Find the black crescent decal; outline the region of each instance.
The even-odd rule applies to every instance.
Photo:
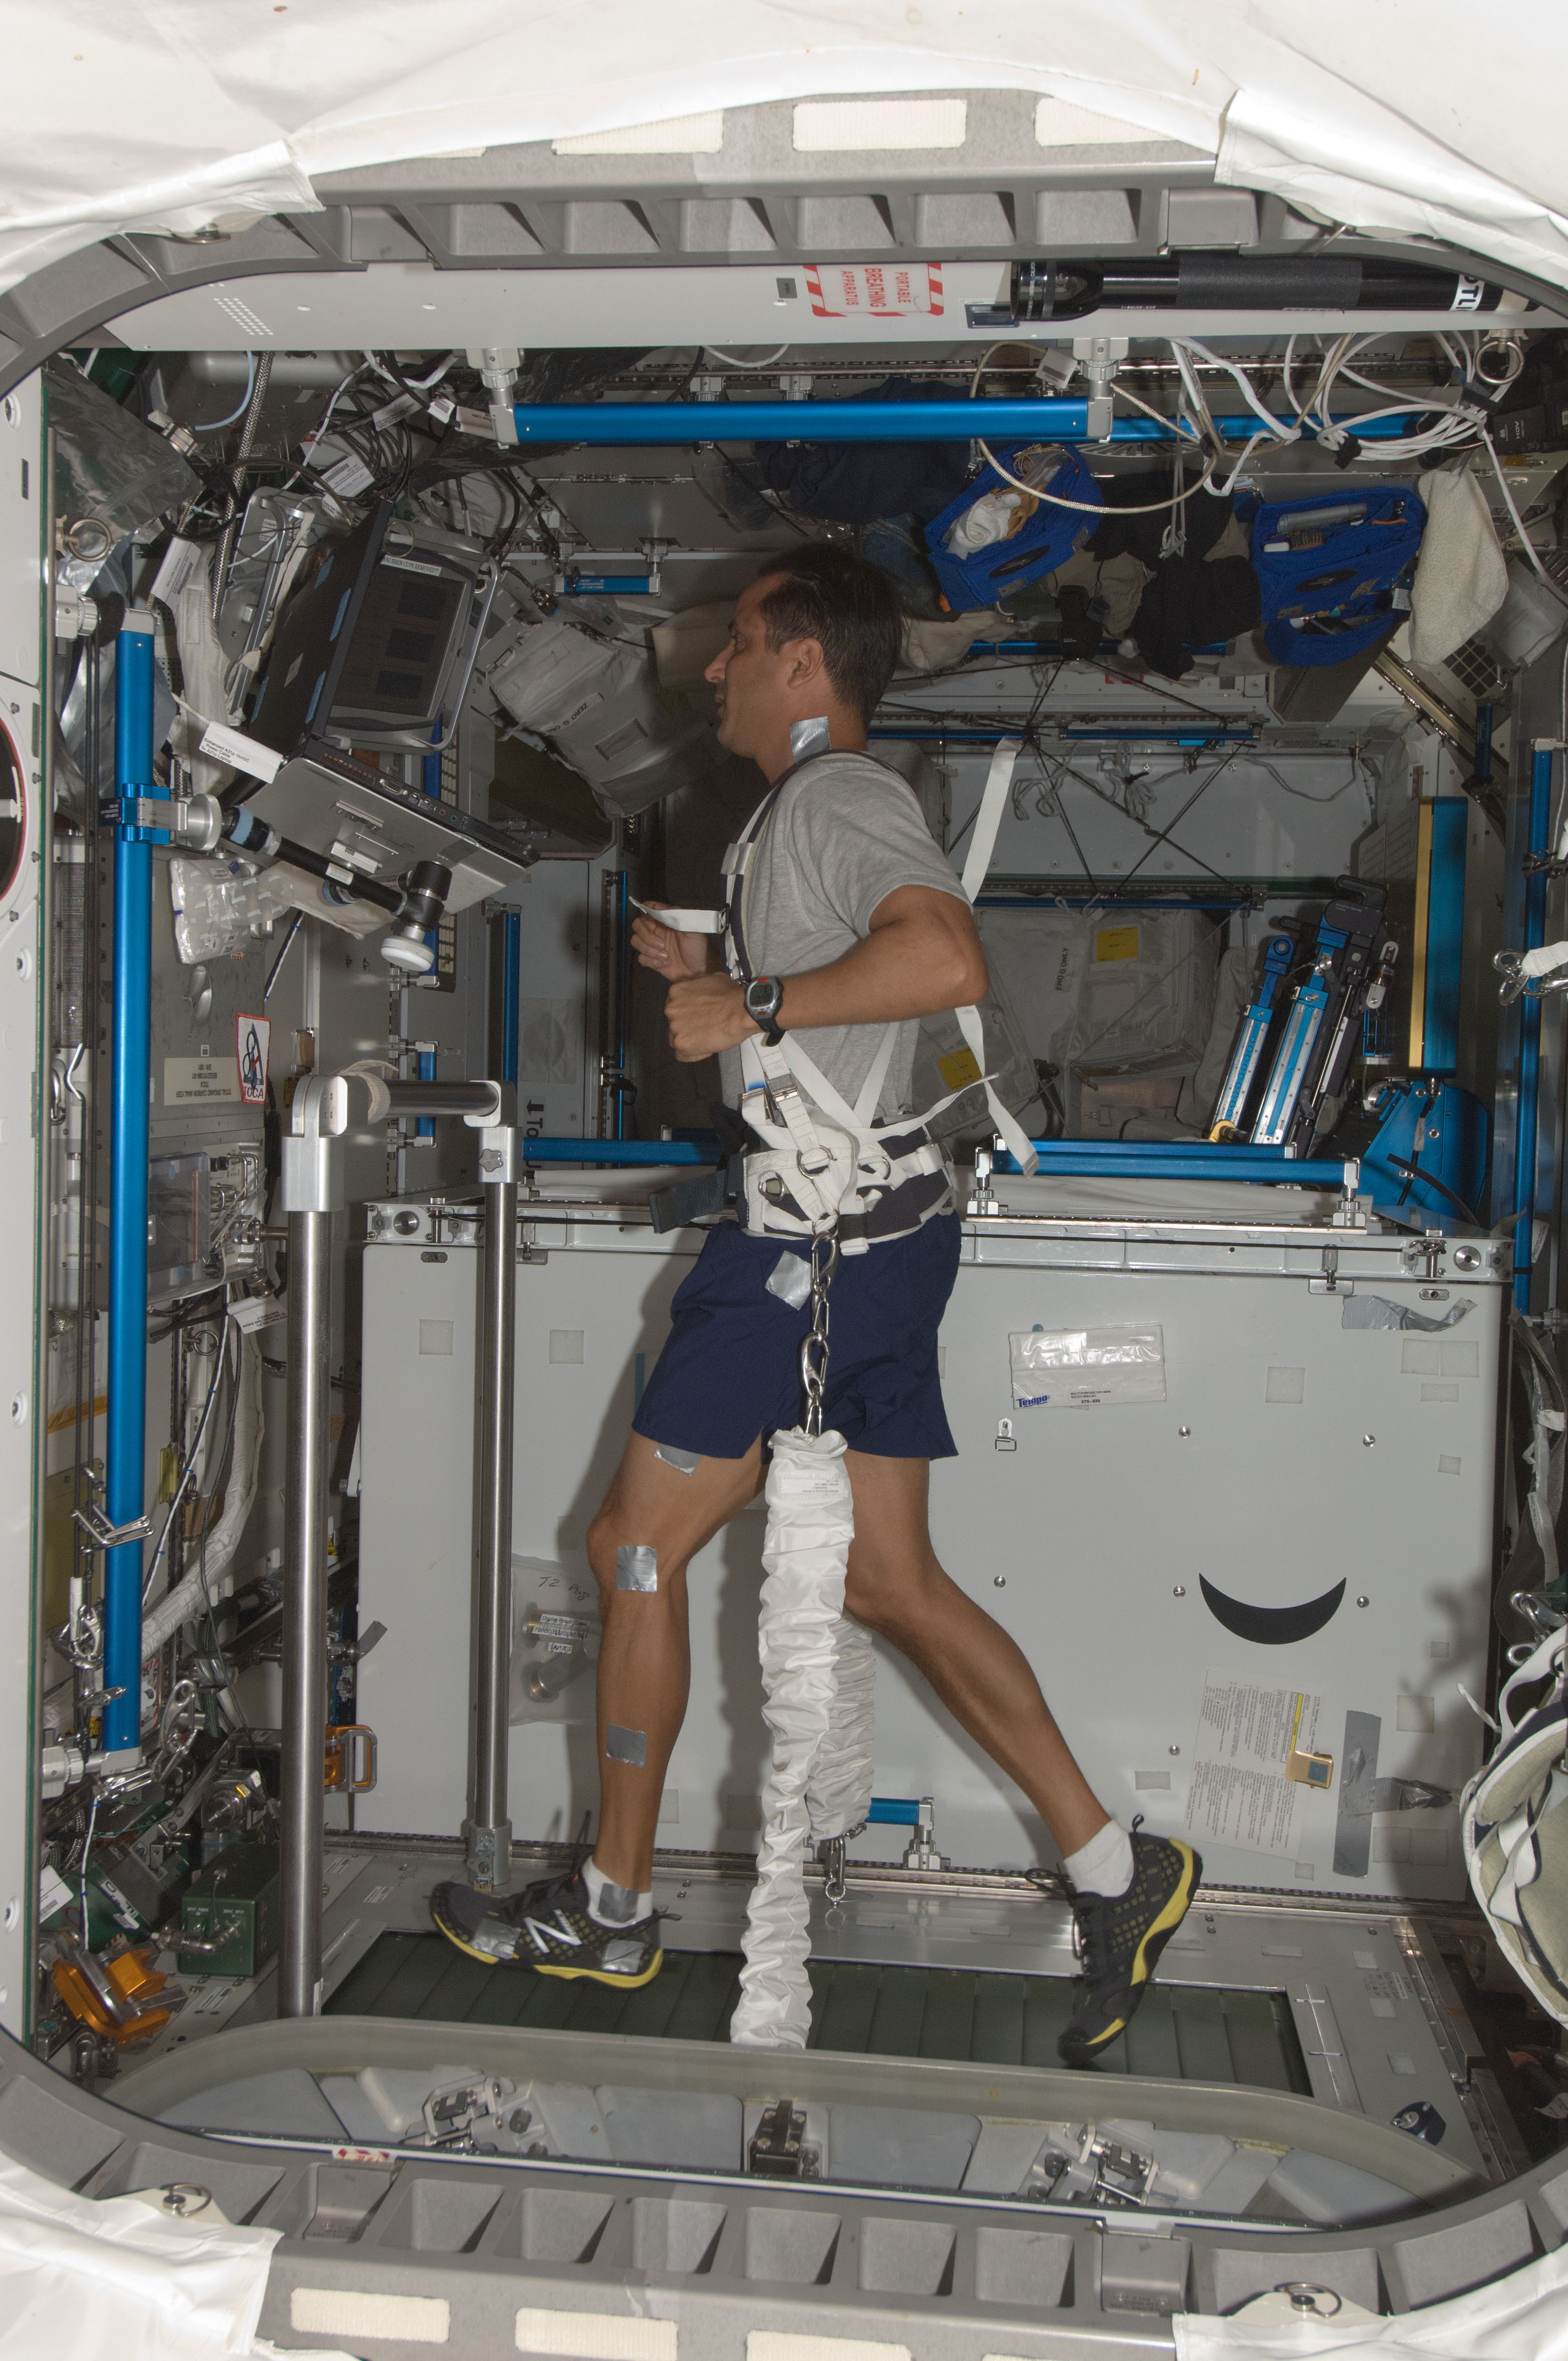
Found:
[[[1338,1609],[1346,1588],[1343,1579],[1316,1599],[1283,1608],[1259,1607],[1233,1598],[1199,1576],[1201,1593],[1214,1619],[1235,1636],[1259,1645],[1283,1645],[1308,1640],[1324,1628]]]

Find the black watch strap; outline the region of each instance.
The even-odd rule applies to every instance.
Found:
[[[758,1025],[770,1047],[778,1047],[784,1037],[784,1028],[778,1020],[784,989],[783,979],[765,976],[752,978],[744,995],[748,1012]]]

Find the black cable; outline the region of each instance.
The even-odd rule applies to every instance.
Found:
[[[1484,1226],[1478,1216],[1460,1195],[1434,1174],[1406,1159],[1390,1154],[1387,1160],[1394,1169],[1435,1189],[1448,1202],[1468,1226],[1479,1230]]]

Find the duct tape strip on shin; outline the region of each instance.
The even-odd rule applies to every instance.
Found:
[[[803,1875],[805,1848],[813,1835],[842,1832],[819,1824],[811,1798],[825,1773],[837,1794],[822,1805],[870,1795],[870,1646],[858,1632],[841,1648],[845,1574],[854,1525],[843,1438],[831,1431],[813,1439],[798,1428],[774,1435],[766,1490],[768,1516],[759,1619],[759,1645],[765,1695],[764,1714],[773,1733],[773,1761],[764,1794],[762,1839],[745,1937],[741,1995],[730,2024],[732,2043],[804,2048],[809,2033],[808,1911]],[[840,1681],[847,1708],[855,1696],[850,1746],[835,1723]]]

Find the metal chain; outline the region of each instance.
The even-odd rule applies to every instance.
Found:
[[[810,1326],[800,1348],[800,1369],[805,1400],[805,1433],[815,1439],[821,1434],[829,1353],[828,1328],[828,1290],[839,1259],[836,1221],[833,1227],[813,1235],[810,1250]]]

